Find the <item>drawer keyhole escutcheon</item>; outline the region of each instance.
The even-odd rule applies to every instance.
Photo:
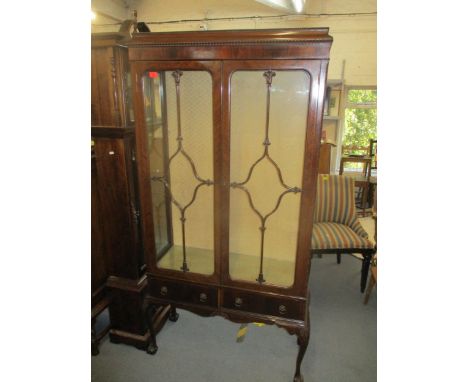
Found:
[[[205,293],[201,293],[200,296],[200,302],[204,303],[205,302],[207,301],[207,295]]]
[[[234,305],[237,307],[241,307],[241,306],[243,302],[241,298],[238,297],[236,298],[235,299]]]
[[[162,286],[164,287],[161,287],[160,294],[164,296],[167,295],[168,291],[167,287],[166,286]]]
[[[284,305],[280,305],[279,308],[279,313],[283,315],[287,312],[287,310],[285,306]]]

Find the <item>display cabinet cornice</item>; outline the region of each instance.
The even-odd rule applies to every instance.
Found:
[[[308,298],[308,282],[310,263],[310,247],[327,70],[332,39],[326,28],[316,29],[301,29],[155,33],[139,33],[127,42],[134,91],[137,156],[143,239],[147,266],[148,290],[144,306],[150,312],[153,304],[171,304],[171,320],[177,320],[176,307],[183,308],[202,315],[219,315],[236,322],[262,322],[279,326],[298,336],[299,349],[294,380],[301,381],[300,366],[309,339]],[[157,348],[154,336],[147,352],[154,353]]]

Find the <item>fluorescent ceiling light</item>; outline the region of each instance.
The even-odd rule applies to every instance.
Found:
[[[302,12],[302,11],[304,7],[304,0],[292,0],[292,1],[294,8],[298,14],[299,13]]]
[[[273,8],[285,10],[292,12],[298,13],[302,12],[304,8],[305,0],[255,0],[258,2],[271,7]]]

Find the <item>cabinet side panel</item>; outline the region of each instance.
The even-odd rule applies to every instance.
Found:
[[[138,260],[134,251],[135,247],[134,232],[132,225],[133,221],[128,184],[124,143],[122,139],[95,138],[95,148],[99,190],[103,213],[103,225],[106,238],[106,247],[111,260],[110,273],[115,276],[126,277],[134,279],[138,277]]]
[[[91,266],[92,276],[91,280],[92,292],[94,294],[105,283],[107,276],[105,253],[104,238],[102,226],[102,212],[98,194],[97,174],[95,158],[92,158],[91,167]]]
[[[112,67],[113,53],[112,48],[95,48],[92,53],[96,72],[96,86],[99,97],[97,105],[100,126],[115,126],[114,103],[112,73]]]

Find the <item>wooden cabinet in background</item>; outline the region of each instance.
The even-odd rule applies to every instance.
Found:
[[[92,306],[96,306],[105,296],[105,284],[107,280],[108,272],[108,266],[106,256],[105,243],[104,245],[105,239],[102,227],[102,214],[98,191],[97,180],[96,159],[93,151],[91,159],[91,239],[91,257],[92,255],[91,263],[92,279],[91,277],[92,289]]]
[[[105,246],[105,238],[102,225],[102,213],[98,190],[97,179],[96,159],[95,157],[94,148],[92,148],[91,157],[91,293],[91,331],[92,337],[91,350],[93,355],[97,355],[99,351],[98,345],[100,340],[107,332],[107,328],[98,333],[95,328],[96,318],[101,312],[109,306],[109,298],[107,292],[106,284],[108,275],[108,265],[107,254]]]
[[[92,34],[91,55],[92,79],[91,113],[92,119],[91,133],[94,146],[93,198],[97,195],[100,210],[92,215],[92,223],[93,231],[99,231],[102,242],[97,243],[95,234],[92,240],[92,284],[105,282],[106,287],[103,292],[109,305],[110,331],[110,341],[131,344],[145,349],[149,341],[149,334],[141,312],[143,293],[147,285],[140,227],[138,188],[135,155],[135,141],[130,86],[127,48],[120,43],[127,35],[116,33]],[[103,268],[102,262],[95,256],[97,247],[105,251],[106,264]],[[93,297],[92,306],[92,314],[96,311],[97,300]]]
[[[133,124],[133,113],[131,104],[130,81],[128,66],[128,55],[127,50],[124,46],[120,45],[120,41],[130,36],[119,33],[92,34],[91,75],[91,126],[119,127],[128,126]]]
[[[331,164],[331,153],[332,147],[333,147],[337,146],[332,143],[327,142],[323,142],[320,146],[319,168],[318,173],[321,174],[330,174]]]

